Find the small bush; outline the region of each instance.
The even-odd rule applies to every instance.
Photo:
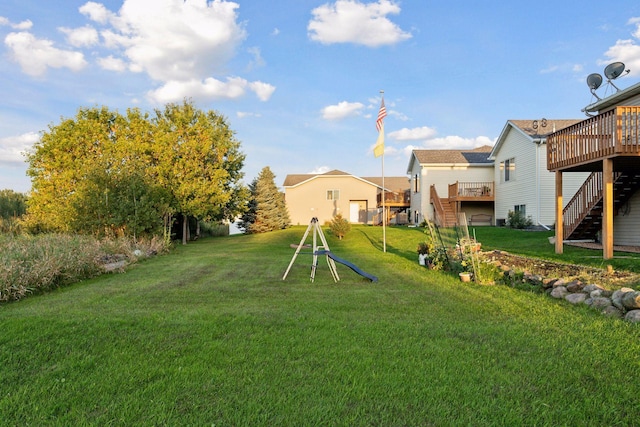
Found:
[[[507,226],[515,229],[524,229],[529,227],[533,225],[531,217],[525,217],[523,213],[519,211],[508,211]]]

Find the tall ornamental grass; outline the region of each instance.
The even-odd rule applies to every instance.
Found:
[[[30,294],[70,284],[94,277],[104,271],[103,266],[113,260],[114,254],[130,262],[142,256],[161,251],[163,244],[154,238],[141,249],[136,250],[140,243],[135,244],[125,239],[100,241],[90,236],[55,234],[33,236],[25,235],[14,236],[8,235],[0,235],[0,301],[19,300]]]

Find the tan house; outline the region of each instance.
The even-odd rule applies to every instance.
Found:
[[[494,225],[494,162],[488,158],[492,147],[484,146],[470,150],[413,150],[407,171],[410,176],[412,222],[418,224],[427,218],[441,225],[452,225],[456,223],[458,213],[464,212],[472,226],[475,219],[476,225]]]
[[[338,212],[351,223],[370,224],[381,224],[382,216],[382,199],[383,189],[381,177],[359,177],[338,170],[334,170],[323,174],[295,174],[287,175],[283,184],[287,206],[292,224],[297,225],[308,224],[314,216],[322,223],[330,222]],[[409,180],[405,177],[384,177],[385,207],[387,211],[387,223],[406,223],[407,213],[410,203],[408,199],[409,189]]]
[[[640,82],[632,86],[587,106],[584,110],[590,118],[548,135],[547,169],[555,174],[556,253],[563,253],[563,240],[588,239],[601,239],[604,259],[613,258],[613,244],[640,246],[640,183]],[[565,182],[572,174],[590,172],[589,178],[565,206],[562,189]]]

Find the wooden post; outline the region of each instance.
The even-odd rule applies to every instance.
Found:
[[[603,259],[609,259],[613,258],[613,203],[614,199],[613,180],[613,161],[610,157],[603,159],[603,207],[602,230]]]
[[[561,171],[556,171],[555,176],[556,208],[555,235],[555,253],[559,254],[563,254],[563,242],[564,238],[563,227],[563,190],[562,192],[563,184],[562,179],[563,179]]]

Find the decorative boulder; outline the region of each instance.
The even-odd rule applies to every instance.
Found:
[[[599,309],[604,309],[607,307],[612,306],[612,302],[609,298],[603,297],[594,297],[596,298],[592,298],[592,302],[591,306],[594,308]]]
[[[587,294],[583,293],[570,293],[564,297],[567,301],[573,304],[579,304],[585,302],[586,298],[587,298]]]
[[[582,282],[578,281],[572,281],[566,284],[566,289],[570,292],[574,293],[575,292],[580,292],[584,289],[585,285]]]
[[[583,291],[587,293],[591,293],[595,291],[604,291],[605,289],[599,285],[595,284],[589,284],[583,288]]]
[[[617,318],[622,318],[623,316],[623,312],[619,309],[617,308],[612,305],[609,306],[604,308],[602,312],[605,316]]]
[[[550,294],[553,297],[559,299],[563,299],[568,293],[568,291],[566,287],[562,286],[558,286],[553,289]]]
[[[633,323],[637,323],[640,322],[640,310],[636,309],[637,310],[632,310],[626,313],[625,318],[625,320]]]
[[[627,310],[626,309],[622,303],[622,298],[624,294],[630,292],[634,292],[634,290],[630,288],[626,287],[621,288],[621,289],[614,291],[611,297],[613,305],[617,308],[623,311]]]
[[[640,292],[636,291],[632,291],[634,292],[629,292],[625,293],[622,297],[622,303],[625,308],[631,310],[640,309]]]

